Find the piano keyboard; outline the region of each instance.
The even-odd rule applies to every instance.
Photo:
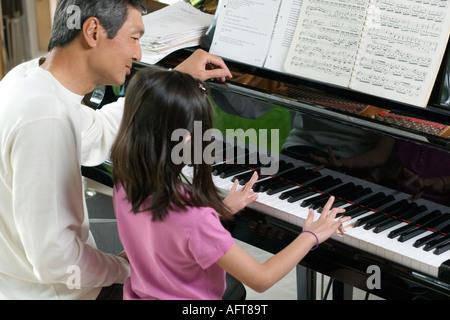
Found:
[[[313,173],[311,164],[280,155],[279,163],[280,169],[276,176],[260,176],[254,187],[254,191],[259,193],[258,200],[250,204],[249,208],[302,228],[311,207],[315,209],[316,219],[320,214],[321,209],[330,195],[336,196],[335,205],[347,209],[344,214],[353,217],[343,225],[346,231],[344,235],[336,234],[331,237],[338,241],[394,262],[416,271],[438,278],[441,265],[450,261],[450,208],[422,199],[412,202],[408,201],[409,195],[327,169]],[[229,161],[213,165],[213,182],[226,196],[237,178],[242,186],[248,181],[255,170],[259,170],[261,165],[244,165]],[[192,167],[186,166],[183,172],[187,177],[192,177]]]

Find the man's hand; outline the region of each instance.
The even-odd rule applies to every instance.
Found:
[[[196,78],[202,81],[205,81],[209,79],[215,79],[219,81],[224,82],[228,78],[233,78],[230,71],[223,60],[219,57],[211,54],[203,50],[198,49],[188,58],[177,66],[175,70],[182,72],[187,73]]]

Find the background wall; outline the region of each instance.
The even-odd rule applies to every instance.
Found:
[[[2,9],[0,23],[0,79],[8,71],[20,63],[46,54],[48,41],[50,36],[51,27],[51,23],[56,5],[58,0],[0,0],[0,8]]]

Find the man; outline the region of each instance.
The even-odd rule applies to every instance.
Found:
[[[142,18],[146,3],[141,0],[60,0],[55,13],[55,18],[47,57],[22,64],[10,72],[0,83],[0,299],[95,299],[109,295],[108,289],[123,282],[129,274],[129,263],[122,257],[103,253],[96,249],[89,228],[89,220],[84,199],[80,167],[98,165],[107,158],[122,116],[123,99],[96,111],[81,105],[81,99],[99,85],[121,85],[130,72],[133,62],[141,59],[139,40],[145,31]],[[186,72],[202,80],[217,78],[223,80],[231,75],[222,60],[203,51],[198,51],[176,68],[180,71]],[[76,29],[69,19],[80,18],[80,27]],[[206,70],[209,65],[216,66],[215,70]],[[80,17],[74,16],[74,12],[80,12]]]

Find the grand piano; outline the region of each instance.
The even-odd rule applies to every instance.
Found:
[[[298,298],[315,299],[315,283],[317,272],[333,278],[333,298],[347,298],[353,287],[386,299],[450,299],[450,189],[440,177],[450,177],[450,170],[447,164],[450,158],[449,55],[448,46],[427,108],[404,104],[367,94],[339,88],[322,83],[250,66],[234,61],[226,61],[235,78],[224,83],[206,81],[213,104],[216,109],[216,127],[224,133],[224,150],[240,148],[240,158],[225,158],[214,165],[214,180],[218,188],[226,192],[231,188],[234,178],[244,184],[255,170],[259,172],[267,165],[258,161],[251,161],[255,148],[249,147],[249,140],[240,141],[225,135],[226,129],[253,129],[260,133],[262,129],[277,130],[279,149],[269,153],[276,159],[279,170],[274,174],[262,175],[254,187],[260,198],[236,216],[236,220],[227,225],[234,237],[272,253],[280,251],[300,232],[310,207],[319,212],[325,201],[330,195],[336,196],[337,205],[347,208],[345,214],[352,217],[343,236],[336,234],[301,261],[298,273],[301,285]],[[318,171],[318,164],[311,154],[328,158],[328,145],[338,158],[345,158],[379,148],[378,156],[385,155],[382,163],[361,169],[324,167]],[[420,190],[406,183],[405,168],[414,173],[424,169],[435,184]],[[82,168],[85,176],[111,186],[111,164],[107,162],[97,168]],[[198,48],[187,48],[173,53],[158,63],[158,67],[173,68]],[[91,99],[98,108],[119,96],[110,88],[106,88],[106,94]],[[202,46],[207,51],[213,35],[212,31],[205,36]],[[134,72],[148,66],[141,63],[135,63]],[[189,166],[184,173],[189,177]]]

